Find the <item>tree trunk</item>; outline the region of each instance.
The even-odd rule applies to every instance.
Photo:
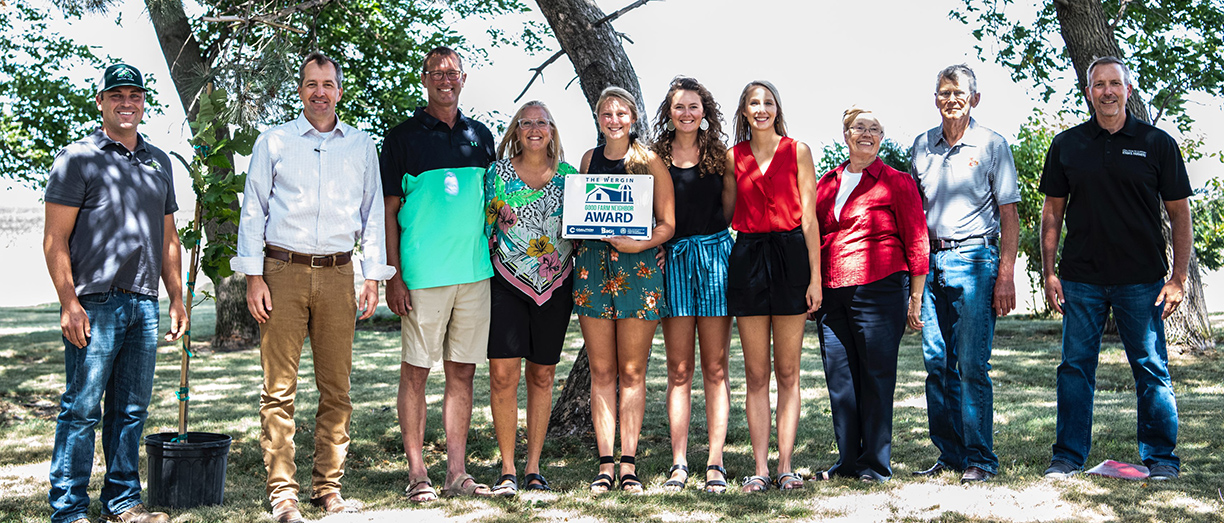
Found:
[[[547,438],[582,436],[590,432],[593,428],[592,423],[590,401],[590,375],[587,352],[584,343],[567,378],[561,394],[555,403],[550,414]]]
[[[1094,59],[1103,56],[1123,57],[1115,36],[1110,30],[1106,15],[1099,0],[1055,0],[1062,36],[1076,72],[1081,93],[1088,84],[1087,68]],[[1196,254],[1191,249],[1189,263],[1189,274],[1185,287],[1185,301],[1166,321],[1166,334],[1170,343],[1201,349],[1214,346]],[[1139,90],[1135,89],[1127,102],[1127,112],[1145,122],[1151,121],[1146,105],[1139,94]],[[1166,213],[1163,228],[1165,241],[1171,253],[1171,231]]]
[[[584,94],[593,111],[601,91],[608,86],[616,86],[627,90],[636,98],[640,117],[633,128],[641,136],[647,136],[648,113],[643,103],[639,81],[634,69],[621,44],[620,37],[610,23],[595,24],[606,16],[591,0],[536,0],[559,43],[573,65]]]
[[[192,30],[181,0],[146,0],[146,7],[155,30],[173,82],[188,121],[194,121],[198,112],[197,98],[208,77],[209,65]],[[239,349],[253,347],[259,340],[257,324],[247,311],[245,300],[245,278],[240,275],[233,275],[214,282],[216,301],[216,323],[213,347],[219,349]],[[237,228],[232,224],[208,223],[203,224],[207,238],[215,238],[222,233],[233,233]],[[236,199],[231,205],[232,210],[238,211],[238,203]]]
[[[590,0],[537,0],[537,3],[577,73],[581,87],[593,112],[601,90],[609,86],[618,86],[632,93],[637,101],[639,116],[634,128],[640,136],[646,136],[648,113],[642,101],[639,80],[617,34],[610,23],[596,23],[607,16]],[[585,344],[571,370],[561,394],[554,405],[550,417],[549,437],[587,434],[592,428],[590,401],[590,376]]]

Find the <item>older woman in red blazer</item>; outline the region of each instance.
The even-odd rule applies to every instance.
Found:
[[[882,481],[890,478],[892,410],[899,345],[906,324],[919,330],[922,292],[928,270],[929,247],[921,200],[913,178],[884,164],[878,156],[885,129],[870,111],[854,108],[846,111],[843,119],[844,139],[849,148],[849,160],[822,176],[817,185],[816,211],[821,233],[823,303],[816,316],[840,460],[821,475],[826,479],[834,475],[860,478],[865,481]]]

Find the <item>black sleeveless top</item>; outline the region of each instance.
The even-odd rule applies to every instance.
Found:
[[[723,181],[722,176],[715,174],[708,174],[704,177],[700,176],[700,164],[685,168],[681,168],[674,165],[669,166],[674,188],[675,200],[675,238],[699,235],[710,235],[726,230],[728,225],[723,213],[722,201]]]
[[[588,167],[588,174],[627,174],[624,157],[618,160],[609,160],[604,155],[605,145],[600,145],[594,149]]]

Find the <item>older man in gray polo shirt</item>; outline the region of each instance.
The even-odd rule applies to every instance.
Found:
[[[916,137],[911,154],[912,170],[923,197],[931,244],[930,272],[925,285],[922,310],[924,359],[927,372],[926,391],[931,439],[940,452],[937,463],[916,475],[933,475],[946,469],[963,470],[962,482],[987,481],[998,472],[998,459],[993,450],[993,391],[988,371],[996,317],[1005,315],[1015,307],[1014,264],[1018,246],[1019,217],[1016,204],[1020,199],[1012,151],[1003,137],[973,120],[969,113],[980,101],[975,75],[967,65],[951,65],[938,73],[934,103],[942,116],[942,124]]]
[[[141,72],[126,64],[114,64],[105,70],[95,99],[103,123],[94,133],[67,146],[56,155],[47,183],[44,252],[49,272],[61,304],[61,326],[65,348],[66,387],[61,398],[51,463],[49,502],[54,511],[51,523],[88,523],[88,488],[94,464],[95,427],[101,422],[106,466],[101,492],[103,517],[113,521],[148,523],[169,522],[167,514],[146,512],[140,499],[139,446],[152,392],[158,333],[158,277],[166,285],[172,326],[165,339],[178,339],[188,328],[181,281],[181,249],[172,213],[177,209],[168,155],[147,142],[136,130],[144,114],[145,92]]]

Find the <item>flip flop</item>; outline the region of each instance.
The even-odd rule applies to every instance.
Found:
[[[515,496],[517,493],[517,477],[513,474],[503,474],[497,481],[493,487],[491,492],[494,496],[511,497]]]
[[[476,482],[474,478],[469,474],[465,473],[454,478],[450,483],[446,485],[442,491],[443,497],[489,497],[494,495],[487,485]]]
[[[437,493],[433,487],[432,483],[428,477],[420,477],[422,478],[410,479],[409,485],[405,490],[405,494],[409,499],[410,502],[420,504],[435,501],[438,499]]]

